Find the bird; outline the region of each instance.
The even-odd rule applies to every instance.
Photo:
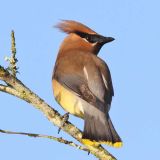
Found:
[[[109,68],[105,61],[98,56],[99,51],[103,45],[114,40],[114,38],[110,37],[106,37],[99,34],[87,26],[79,22],[72,20],[63,20],[54,26],[61,31],[67,33],[67,35],[60,46],[59,50],[53,71],[52,78],[52,84],[53,92],[55,99],[66,112],[80,118],[84,119],[84,130],[82,136],[82,142],[87,145],[93,145],[106,144],[118,148],[124,144],[116,131],[110,118],[109,113],[111,105],[112,97],[114,96],[114,92],[111,75]]]

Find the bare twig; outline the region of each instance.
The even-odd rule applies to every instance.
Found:
[[[7,68],[10,72],[11,70],[11,73],[15,78],[16,74],[17,73],[18,73],[17,63],[18,61],[16,57],[16,46],[14,32],[12,29],[11,36],[11,57],[7,57],[6,55],[5,60],[8,61],[9,61],[9,67]]]
[[[31,133],[21,132],[17,132],[5,130],[0,129],[1,134],[2,133],[11,134],[23,135],[36,138],[47,138],[58,142],[66,144],[70,146],[75,147],[78,149],[85,151],[89,152],[87,151],[89,151],[87,148],[76,144],[71,141],[68,141],[60,137],[61,138],[54,137],[54,136],[39,134]]]
[[[11,94],[12,95],[18,97],[20,97],[20,93],[15,90],[15,89],[11,87],[6,85],[0,84],[0,91]]]
[[[13,75],[15,78],[18,69],[16,65],[16,64],[18,61],[16,57],[16,46],[14,32],[12,29],[11,36],[11,52],[12,52],[10,60],[10,67]]]

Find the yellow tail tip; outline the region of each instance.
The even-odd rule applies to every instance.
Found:
[[[108,141],[96,141],[92,140],[94,141],[87,139],[82,139],[82,143],[84,143],[86,145],[97,146],[101,144],[106,144],[113,147],[118,148],[122,147],[123,145],[123,143],[121,142],[115,142],[115,143]]]
[[[82,139],[82,143],[86,144],[87,145],[96,146],[100,145],[100,143],[95,141],[92,141],[88,139]]]
[[[123,143],[121,142],[117,142],[112,145],[116,148],[119,148],[123,146]]]

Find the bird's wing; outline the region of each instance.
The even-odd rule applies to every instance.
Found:
[[[96,56],[95,61],[100,71],[102,79],[103,79],[103,83],[105,84],[105,91],[106,89],[105,96],[105,103],[110,105],[112,100],[112,98],[114,95],[114,91],[112,83],[112,79],[111,76],[110,71],[107,65],[103,60],[98,57],[97,58]]]
[[[54,74],[53,78],[55,79],[62,85],[84,100],[88,102],[88,103],[105,112],[107,111],[110,105],[113,94],[113,89],[110,75],[109,70],[105,63],[100,61],[100,59],[99,58],[96,62],[96,57],[87,56],[83,56],[83,64],[79,62],[82,62],[77,60],[75,60],[80,58],[77,57],[74,59],[75,56],[73,56],[69,58],[68,57],[66,61],[65,58],[58,62]],[[70,68],[69,70],[69,66],[73,66]],[[68,67],[63,67],[63,65],[66,66]],[[63,71],[60,69],[63,68]],[[68,63],[66,64],[64,65],[64,63]],[[61,70],[61,72],[58,71]]]

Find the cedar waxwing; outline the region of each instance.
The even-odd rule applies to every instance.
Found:
[[[122,143],[121,139],[115,130],[110,118],[109,113],[112,97],[114,94],[110,72],[108,67],[106,63],[100,58],[97,55],[102,46],[106,43],[110,42],[115,39],[111,37],[105,37],[99,34],[92,30],[88,27],[78,22],[70,20],[64,20],[55,27],[59,28],[62,31],[67,33],[68,35],[61,44],[55,65],[52,77],[52,82],[54,95],[56,100],[67,112],[83,119],[84,119],[84,130],[82,140],[85,144],[92,145],[101,144],[108,144],[115,147],[121,147]]]

